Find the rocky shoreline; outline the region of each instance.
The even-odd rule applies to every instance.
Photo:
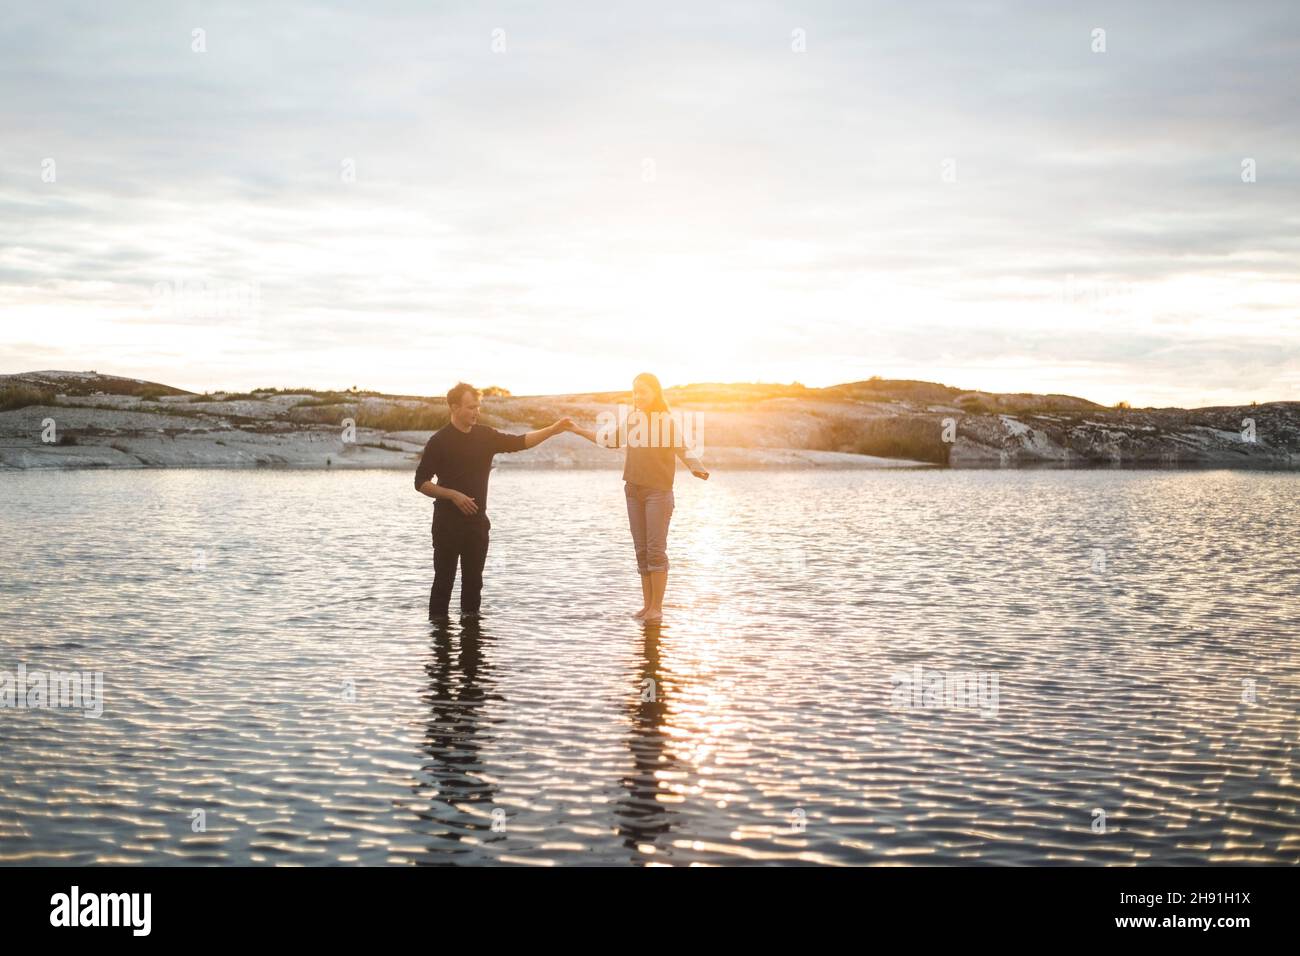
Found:
[[[1203,409],[1109,409],[1075,397],[971,392],[931,383],[873,380],[822,389],[765,385],[695,385],[668,392],[675,409],[701,416],[706,461],[716,468],[1081,467],[1300,467],[1300,402]],[[445,420],[445,402],[436,398],[369,393],[266,390],[240,395],[198,395],[168,386],[94,373],[40,372],[0,377],[0,470],[95,468],[412,468],[429,434]],[[627,398],[619,392],[523,397],[486,395],[482,420],[503,430],[523,432],[567,415],[588,424]],[[497,458],[503,468],[620,468],[621,456],[566,433],[526,452]]]

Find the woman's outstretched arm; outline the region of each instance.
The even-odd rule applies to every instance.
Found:
[[[681,459],[695,477],[707,480],[710,475],[701,460],[684,447],[680,447],[676,449],[677,456]]]
[[[594,430],[581,428],[575,424],[571,424],[568,430],[586,439],[599,447],[618,447],[602,444],[599,440],[597,434]]]
[[[702,462],[694,452],[694,446],[687,445],[678,423],[674,419],[672,425],[672,442],[675,454],[687,467],[695,477],[705,480],[709,478],[709,473]],[[702,432],[697,432],[700,436],[702,442]]]

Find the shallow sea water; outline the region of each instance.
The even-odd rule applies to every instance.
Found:
[[[182,471],[0,474],[0,672],[103,672],[102,717],[73,708],[0,708],[0,864],[730,864],[1171,864],[1300,862],[1297,732],[1300,624],[1300,475],[1217,471],[880,471],[716,473],[706,484],[679,473],[665,623],[648,629],[627,616],[641,604],[618,472],[497,469],[488,503],[493,525],[481,624],[436,628],[427,623],[431,507],[403,472]]]

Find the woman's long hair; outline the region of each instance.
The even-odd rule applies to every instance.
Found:
[[[652,388],[654,397],[647,411],[668,413],[670,410],[665,398],[660,380],[653,374],[646,371],[637,375],[634,379],[634,385],[639,382],[644,382]]]

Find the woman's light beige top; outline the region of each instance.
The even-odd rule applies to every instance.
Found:
[[[611,433],[609,447],[626,447],[625,465],[623,479],[629,483],[661,490],[671,490],[674,482],[677,458],[681,459],[691,470],[701,470],[705,467],[684,445],[680,427],[671,413],[654,413],[638,427],[638,412],[634,412],[627,417],[625,429],[621,428]]]

